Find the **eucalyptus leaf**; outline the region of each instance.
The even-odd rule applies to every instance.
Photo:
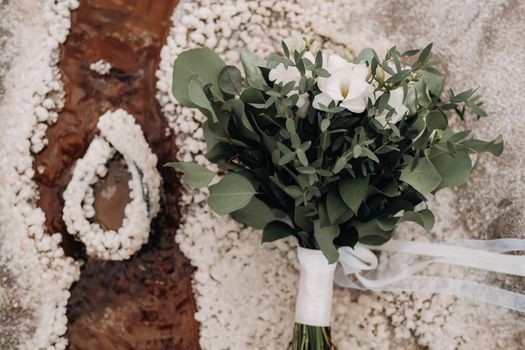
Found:
[[[355,213],[357,213],[359,208],[365,197],[367,190],[369,182],[369,176],[365,177],[351,178],[346,178],[340,181],[339,186],[339,192],[344,203]]]
[[[432,163],[440,175],[442,179],[441,181],[435,190],[437,190],[448,187],[452,187],[460,185],[466,182],[466,181],[470,175],[472,168],[472,164],[467,151],[463,150],[459,150],[453,155],[439,151],[434,151],[429,154]]]
[[[256,192],[253,186],[249,180],[242,176],[237,174],[227,174],[216,184],[209,187],[210,195],[208,199],[208,204],[213,211],[220,215],[225,215],[243,208],[250,202]]]
[[[416,223],[428,231],[432,230],[435,223],[435,219],[434,215],[430,209],[426,209],[415,212],[413,211],[406,211],[403,215],[399,220],[398,223],[410,221]]]
[[[190,49],[179,54],[174,63],[173,72],[173,78],[172,91],[175,98],[183,105],[187,107],[200,107],[190,100],[190,80],[198,79],[201,87],[211,83],[213,89],[216,94],[221,95],[218,82],[219,75],[225,64],[223,60],[209,48],[202,48]]]
[[[441,184],[442,178],[439,173],[431,162],[427,158],[423,158],[418,161],[417,165],[414,169],[410,169],[410,166],[406,166],[402,171],[400,176],[400,180],[410,185],[415,189],[421,193],[428,193],[433,191]]]
[[[437,130],[444,130],[448,127],[448,122],[446,117],[441,111],[435,110],[436,111],[432,111],[425,117],[427,127],[430,131]]]
[[[503,137],[500,134],[497,138],[489,142],[475,139],[471,139],[462,141],[461,144],[470,152],[474,153],[489,152],[496,156],[498,156],[502,154],[504,147]]]
[[[336,247],[333,242],[336,237],[338,236],[340,231],[338,225],[321,227],[319,219],[314,222],[314,236],[319,248],[327,259],[330,264],[337,262],[339,255]]]
[[[265,65],[263,61],[259,57],[252,53],[245,50],[241,52],[240,57],[245,72],[246,80],[248,85],[259,90],[266,90],[269,88],[259,67],[264,67]]]
[[[191,102],[202,111],[207,115],[211,116],[216,123],[218,120],[217,116],[208,98],[205,94],[202,87],[199,82],[195,79],[190,79],[189,86],[189,93],[188,95]]]
[[[329,221],[333,224],[339,224],[343,222],[338,221],[347,214],[353,215],[351,210],[350,210],[342,199],[337,189],[333,188],[328,193],[326,197],[326,206],[327,214]]]
[[[274,214],[268,205],[261,200],[255,197],[252,197],[248,204],[243,208],[239,210],[232,212],[230,215],[233,219],[256,229],[262,229],[270,222],[276,220],[276,218]]]
[[[223,92],[228,94],[235,95],[240,94],[242,87],[242,79],[241,72],[234,66],[229,65],[224,67],[221,71],[219,75],[218,83],[220,88]]]
[[[392,237],[394,230],[383,230],[380,226],[377,219],[374,219],[367,222],[355,222],[355,228],[357,229],[359,236],[359,242],[364,244],[375,245],[380,245],[385,243]]]
[[[172,167],[178,170],[183,171],[183,181],[188,184],[192,188],[200,188],[208,186],[215,176],[216,174],[203,166],[193,162],[172,162],[165,164],[165,166]]]
[[[265,226],[263,231],[262,238],[262,243],[271,242],[280,239],[285,238],[291,235],[295,234],[295,230],[287,224],[281,221],[272,221]]]

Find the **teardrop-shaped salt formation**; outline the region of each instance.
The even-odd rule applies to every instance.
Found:
[[[121,260],[126,259],[139,250],[148,239],[151,221],[159,211],[159,205],[161,177],[156,168],[157,158],[151,151],[140,126],[135,123],[135,118],[122,109],[105,112],[100,118],[97,125],[100,131],[100,135],[94,138],[84,156],[77,161],[73,172],[73,176],[63,195],[64,201],[63,218],[69,233],[73,235],[85,244],[88,256],[105,260]],[[126,205],[122,226],[117,230],[103,230],[99,224],[90,220],[94,215],[92,185],[105,175],[106,165],[113,157],[116,151],[121,153],[131,175],[129,183],[131,201]]]

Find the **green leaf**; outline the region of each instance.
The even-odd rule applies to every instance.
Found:
[[[419,160],[415,168],[412,171],[409,163],[402,171],[399,179],[410,185],[415,189],[421,193],[427,193],[431,192],[438,187],[441,182],[442,178],[432,163],[425,157]]]
[[[432,111],[425,117],[427,127],[430,132],[437,129],[441,130],[445,130],[447,128],[448,122],[446,117],[441,111],[435,110],[436,111]]]
[[[501,155],[504,149],[504,143],[503,139],[500,134],[497,138],[489,142],[475,139],[471,139],[463,141],[460,144],[465,147],[466,147],[469,152],[474,153],[489,152],[496,156]]]
[[[219,121],[212,106],[208,98],[204,93],[203,88],[197,80],[192,78],[189,83],[189,98],[192,103],[197,107],[201,109],[206,115],[211,115],[214,122]]]
[[[398,72],[388,79],[387,79],[385,83],[390,84],[395,84],[400,82],[406,79],[412,72],[410,69],[406,69],[408,70],[403,70]]]
[[[339,235],[340,230],[338,225],[321,227],[319,219],[314,222],[314,236],[319,248],[327,259],[330,264],[337,262],[339,255],[337,249],[332,241]]]
[[[435,223],[435,219],[434,215],[430,209],[424,209],[416,212],[412,211],[406,211],[403,215],[399,220],[398,223],[410,221],[416,223],[421,226],[428,231],[432,230]]]
[[[321,122],[320,126],[321,132],[325,132],[328,128],[330,124],[330,120],[328,119],[323,119]]]
[[[188,184],[192,188],[200,188],[208,186],[214,177],[215,173],[200,165],[196,163],[192,162],[172,162],[165,164],[165,166],[172,167],[176,169],[184,172],[183,181]]]
[[[428,88],[429,91],[435,96],[440,96],[441,93],[443,89],[444,84],[444,80],[442,76],[441,75],[426,69],[427,70],[422,70],[417,73],[421,74],[423,80]]]
[[[355,213],[357,213],[359,208],[365,197],[368,187],[369,181],[369,177],[347,178],[344,179],[339,182],[339,192],[342,199],[351,210]]]
[[[317,173],[316,172],[316,168],[309,166],[304,166],[302,167],[298,167],[297,170],[300,173],[309,175]]]
[[[286,57],[289,57],[289,49],[287,45],[284,41],[281,41],[282,49],[283,47],[283,52]]]
[[[234,66],[228,65],[223,68],[220,73],[218,81],[220,89],[225,93],[232,95],[236,95],[240,93],[242,88],[242,79],[241,72]]]
[[[347,206],[340,196],[339,192],[335,189],[331,189],[328,193],[326,197],[326,206],[327,214],[329,221],[333,224],[340,224],[339,220],[348,213],[352,214],[351,210]]]
[[[370,64],[373,58],[376,57],[377,57],[377,55],[373,49],[369,48],[364,48],[366,49],[361,50],[354,62],[357,63],[366,62]]]
[[[300,187],[293,185],[292,185],[284,188],[284,191],[290,196],[295,199],[299,199],[303,197],[304,192],[302,191]]]
[[[276,220],[276,218],[274,214],[268,205],[261,200],[255,197],[253,197],[248,204],[243,208],[239,210],[232,212],[230,215],[233,219],[256,229],[262,229],[270,222]]]
[[[263,243],[267,242],[271,242],[280,239],[285,238],[295,233],[295,231],[292,227],[285,223],[281,221],[276,221],[269,222],[264,228],[262,238]]]
[[[337,174],[344,169],[344,168],[348,162],[348,161],[349,160],[344,157],[340,157],[336,162],[335,166],[334,164],[333,173],[336,174]]]
[[[236,154],[235,150],[232,145],[226,142],[215,142],[211,148],[208,147],[207,153],[205,155],[206,159],[216,164],[220,163],[221,161],[225,162]]]
[[[470,175],[472,168],[472,163],[467,151],[460,149],[453,155],[439,151],[434,151],[429,154],[431,161],[435,168],[441,176],[442,180],[441,181],[435,190],[438,190],[444,188],[457,186],[465,183]]]
[[[423,49],[418,57],[418,59],[416,63],[419,65],[423,65],[425,63],[429,60],[431,56],[431,52],[433,44],[434,43],[430,43]]]
[[[256,192],[253,186],[249,180],[242,176],[237,174],[227,174],[216,184],[209,187],[210,195],[208,199],[208,204],[213,211],[220,215],[225,215],[243,208],[248,204]]]
[[[225,65],[224,61],[212,50],[208,48],[198,48],[182,52],[176,59],[174,63],[172,91],[175,98],[184,106],[194,108],[199,107],[194,104],[190,98],[190,81],[194,79],[198,79],[201,88],[208,84],[212,84],[211,88],[216,94],[221,95],[218,82],[219,75],[222,69]]]
[[[248,85],[259,90],[266,90],[269,88],[264,78],[260,68],[265,66],[264,62],[257,56],[249,51],[243,50],[240,55],[240,57],[245,73],[246,77],[246,81]]]
[[[297,150],[296,148],[296,154],[299,160],[303,166],[307,166],[309,164],[308,161],[307,157],[305,153],[302,149],[298,148]]]
[[[308,210],[303,206],[296,206],[294,210],[294,221],[297,226],[304,230],[308,232],[312,232],[313,230],[313,223],[311,219],[308,215]]]
[[[377,219],[374,219],[367,222],[356,222],[355,227],[358,232],[359,236],[359,242],[364,244],[375,245],[380,245],[385,243],[392,237],[394,230],[385,230],[381,228]]]

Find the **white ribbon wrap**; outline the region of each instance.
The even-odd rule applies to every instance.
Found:
[[[334,274],[336,267],[336,263],[330,264],[323,254],[319,250],[315,250],[298,247],[298,259],[301,267],[296,307],[295,319],[297,323],[323,327],[330,325],[331,317],[331,309],[333,289]]]
[[[446,264],[517,276],[525,277],[525,256],[504,254],[510,252],[525,251],[525,239],[497,239],[495,240],[464,240],[451,243],[433,243],[392,240],[380,246],[369,246],[358,243],[354,248],[346,247],[339,248],[339,263],[335,273],[335,283],[341,287],[377,291],[400,291],[434,293],[452,295],[473,301],[489,303],[525,313],[525,295],[477,282],[438,276],[429,276],[416,274],[432,264]],[[330,265],[320,250],[312,250],[299,247],[298,254],[301,267],[298,298],[296,308],[296,322],[316,326],[328,326],[330,322],[331,306],[335,264]],[[380,263],[372,250],[398,253],[387,259],[382,259]]]

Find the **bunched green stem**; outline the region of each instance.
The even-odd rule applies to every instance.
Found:
[[[330,327],[325,327],[311,326],[303,324],[295,323],[292,340],[288,349],[289,350],[337,350],[331,339]]]

